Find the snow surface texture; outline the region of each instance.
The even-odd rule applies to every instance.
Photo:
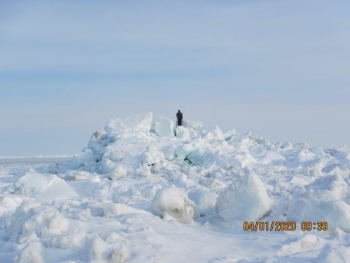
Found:
[[[201,122],[184,120],[182,127],[174,127],[174,122],[164,117],[153,118],[152,112],[126,118],[111,119],[104,128],[94,133],[84,150],[72,157],[22,158],[0,157],[0,262],[220,262],[350,262],[350,182],[349,175],[350,149],[343,145],[332,149],[309,147],[308,143],[272,142],[253,133],[239,134],[233,129],[224,133],[217,126],[210,132],[205,131]],[[263,222],[296,221],[297,231],[243,231],[243,221]],[[301,221],[319,222],[328,221],[328,231],[301,231]]]

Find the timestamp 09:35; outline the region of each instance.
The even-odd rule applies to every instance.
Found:
[[[266,222],[262,221],[254,222],[253,221],[249,222],[245,221],[243,224],[243,230],[246,231],[296,231],[297,229],[297,223],[294,221],[274,221],[270,222],[266,221]],[[303,231],[312,231],[310,230],[324,231],[328,230],[328,222],[324,221],[313,222],[309,221],[302,221],[300,224],[300,229]]]

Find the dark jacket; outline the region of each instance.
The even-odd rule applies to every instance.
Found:
[[[176,115],[178,119],[183,119],[183,114],[181,112],[177,112],[177,114]]]

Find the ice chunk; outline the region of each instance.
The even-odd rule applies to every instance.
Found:
[[[40,202],[47,202],[55,200],[63,199],[67,199],[74,198],[78,196],[74,190],[62,179],[55,175],[49,174],[43,174],[32,171],[27,173],[17,181],[15,185],[17,193],[34,198]]]
[[[95,155],[103,149],[108,143],[107,138],[108,140],[108,137],[105,130],[103,129],[96,132],[92,135],[90,140],[88,144],[88,149],[90,149],[92,150],[94,155]]]
[[[183,157],[184,160],[188,154],[189,155],[194,149],[192,144],[188,143],[186,144],[181,145],[176,148],[176,156],[181,157]]]
[[[174,122],[171,120],[167,118],[159,116],[157,120],[154,122],[154,126],[153,128],[157,135],[161,137],[174,137]]]
[[[318,200],[314,199],[308,200],[302,199],[298,199],[293,202],[290,206],[287,213],[287,220],[296,221],[309,221],[313,222],[324,221],[328,222],[328,228],[330,232],[338,228],[345,232],[350,233],[350,206],[342,200],[330,201]]]
[[[288,142],[284,142],[281,146],[282,149],[288,150],[293,148],[293,147],[292,143]]]
[[[190,136],[192,140],[199,139],[201,138],[201,136],[199,132],[198,131],[191,128],[188,128],[190,133]]]
[[[175,157],[175,147],[172,143],[171,145],[169,145],[163,148],[162,151],[164,155],[164,158],[170,161],[172,161]]]
[[[215,125],[215,127],[213,131],[212,132],[208,132],[205,136],[206,139],[211,140],[225,140],[224,135],[220,128],[219,127]]]
[[[250,132],[247,133],[243,136],[247,138],[248,138],[253,141],[257,141],[255,140],[259,139],[259,135],[250,133]]]
[[[176,156],[175,161],[178,165],[183,166],[185,164],[184,161],[187,156],[194,150],[193,145],[189,143],[181,145],[176,148]]]
[[[213,160],[214,156],[211,148],[205,145],[202,145],[197,148],[191,153],[187,156],[187,159],[194,165],[203,165]]]
[[[293,161],[296,162],[303,162],[311,160],[315,158],[315,155],[311,152],[306,149],[302,149],[304,150],[297,150],[293,155]]]
[[[189,129],[186,128],[182,126],[178,126],[176,129],[176,137],[181,140],[184,141],[191,140],[191,135]]]
[[[235,129],[233,129],[229,131],[224,134],[224,139],[226,140],[230,140],[234,135],[235,137],[236,132]]]
[[[109,159],[115,162],[119,162],[120,161],[124,158],[125,154],[124,152],[120,151],[111,151],[110,150],[109,155],[107,155]],[[105,153],[104,158],[106,155]]]
[[[339,146],[334,148],[327,151],[329,154],[335,157],[343,157],[347,156],[348,157],[350,153],[350,148],[345,145],[346,144],[342,144]]]
[[[88,164],[89,163],[94,163],[95,161],[93,155],[92,150],[88,149],[87,148],[84,152],[74,155],[72,159],[68,161],[69,165],[69,169],[76,170],[81,167]]]
[[[245,167],[249,167],[256,163],[257,161],[253,156],[246,152],[242,152],[240,153],[235,155],[235,157],[241,164],[243,169]]]
[[[219,196],[217,202],[217,207],[219,215],[226,221],[230,221],[234,219],[238,219],[244,221],[256,221],[261,218],[270,211],[271,201],[266,192],[265,188],[262,183],[259,177],[255,174],[249,174],[240,179],[238,182],[232,184],[222,191]]]
[[[270,141],[264,138],[259,138],[255,140],[256,142],[257,143],[261,145],[269,145],[272,143],[268,142]]]
[[[203,124],[199,121],[185,121],[185,119],[182,123],[183,126],[186,127],[193,128],[191,129],[197,130],[201,129],[203,126]]]
[[[221,167],[222,168],[227,170],[231,168],[236,167],[242,168],[242,163],[234,156],[236,155],[228,154],[220,154],[220,155],[216,157],[216,162],[217,166]]]
[[[295,144],[293,148],[295,149],[293,150],[300,150],[309,149],[309,145],[305,142],[301,143],[299,143]]]
[[[109,177],[114,180],[117,180],[126,176],[127,174],[127,172],[124,166],[119,164],[115,166],[110,173]]]
[[[150,176],[152,174],[150,166],[146,164],[142,164],[144,165],[140,165],[136,170],[136,174],[140,176],[145,177]]]
[[[223,188],[226,186],[226,185],[218,180],[210,178],[203,177],[200,179],[200,183],[206,187],[210,189]]]
[[[324,155],[324,152],[322,148],[318,147],[312,147],[308,149],[310,150],[309,151],[315,154],[316,155]]]
[[[268,151],[263,159],[262,159],[264,164],[268,164],[275,161],[281,161],[285,160],[285,157],[284,157],[276,152],[272,151]]]
[[[189,194],[189,198],[195,203],[197,210],[197,216],[204,216],[212,213],[215,212],[216,201],[218,196],[217,194],[206,190],[194,190]]]
[[[122,138],[134,137],[138,138],[143,137],[148,135],[151,129],[152,125],[152,113],[151,112],[128,117],[121,119],[120,118],[114,119],[110,119],[107,123],[105,127],[105,131],[106,131],[109,138],[113,141]]]
[[[4,215],[5,213],[9,211],[14,210],[22,203],[24,199],[27,199],[23,196],[21,196],[9,194],[6,194],[0,197],[0,217]]]
[[[143,164],[152,165],[161,162],[164,158],[164,157],[163,153],[150,145],[148,146],[147,146],[146,150],[141,156],[141,161]]]
[[[103,158],[101,162],[100,163],[100,172],[103,174],[107,174],[111,173],[111,172],[114,168],[116,165],[116,163],[112,161],[108,158]]]
[[[177,188],[165,188],[158,191],[152,202],[152,209],[154,214],[164,219],[172,218],[176,219],[179,223],[188,223],[188,224],[192,222],[195,215],[196,209],[195,205],[181,189]]]

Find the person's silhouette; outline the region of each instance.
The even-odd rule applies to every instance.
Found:
[[[179,109],[176,115],[177,116],[177,120],[178,126],[182,126],[182,123],[183,115]]]

